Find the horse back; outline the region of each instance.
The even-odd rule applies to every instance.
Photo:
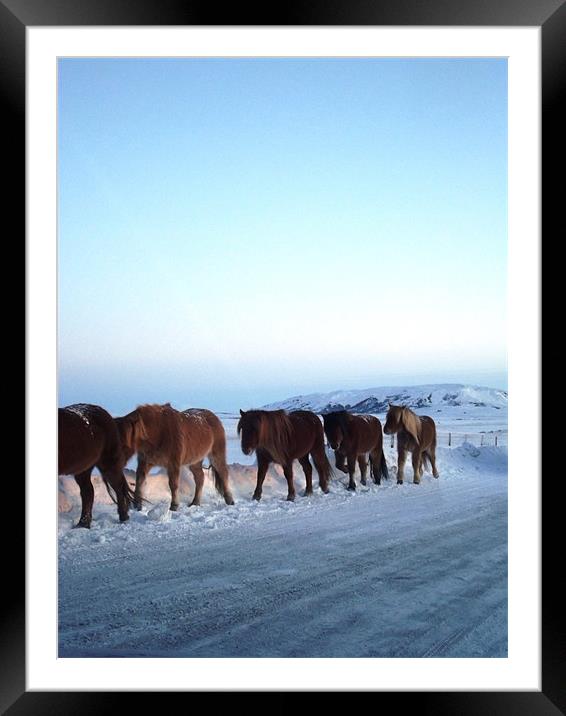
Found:
[[[182,464],[191,464],[201,460],[209,454],[215,445],[225,444],[225,430],[220,420],[211,410],[196,408],[191,408],[181,412],[182,420],[180,427],[183,445]]]
[[[349,429],[352,445],[356,450],[358,454],[369,452],[375,448],[382,444],[383,438],[381,422],[375,416],[369,415],[353,415],[349,425]]]
[[[181,412],[190,419],[192,418],[196,420],[204,420],[212,431],[214,435],[215,439],[223,436],[225,439],[225,432],[223,424],[216,414],[207,409],[199,408],[191,408]]]
[[[289,446],[292,452],[291,457],[294,459],[302,457],[308,453],[314,448],[324,444],[324,432],[322,423],[318,416],[311,411],[302,410],[298,410],[287,413],[293,428],[293,444]]]

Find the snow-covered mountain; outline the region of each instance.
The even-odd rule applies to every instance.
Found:
[[[415,409],[424,408],[466,407],[498,410],[507,408],[508,396],[506,391],[484,387],[460,384],[432,384],[427,385],[400,387],[381,387],[353,390],[339,390],[327,393],[317,393],[295,396],[264,406],[265,409],[279,409],[294,410],[305,409],[320,413],[343,409],[347,409],[357,413],[386,413],[389,403],[408,406]]]

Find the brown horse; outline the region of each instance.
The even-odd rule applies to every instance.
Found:
[[[362,485],[366,485],[366,479],[368,462],[365,454],[369,453],[370,473],[374,482],[379,485],[382,477],[388,480],[388,471],[383,449],[383,436],[381,423],[376,417],[369,415],[355,415],[344,410],[323,414],[324,431],[332,448],[335,452],[336,467],[349,475],[348,490],[356,490],[354,475],[357,458],[360,469]],[[347,469],[344,463],[346,459]]]
[[[288,488],[287,500],[292,501],[296,498],[293,477],[293,460],[298,459],[304,471],[306,480],[305,496],[312,494],[312,466],[309,460],[309,452],[312,457],[319,476],[319,486],[325,494],[329,491],[328,484],[332,470],[325,453],[322,424],[317,416],[309,411],[293,411],[287,414],[284,410],[267,411],[258,410],[240,411],[241,417],[238,423],[237,430],[241,438],[242,451],[247,455],[256,452],[258,467],[256,487],[252,499],[260,501],[262,493],[262,486],[270,463],[274,462],[282,465]]]
[[[398,462],[397,483],[402,485],[404,477],[404,468],[407,451],[412,452],[412,461],[414,476],[414,483],[419,485],[423,470],[423,463],[430,462],[434,478],[438,478],[439,474],[436,467],[436,426],[434,420],[427,416],[418,416],[406,406],[396,406],[389,404],[384,431],[387,435],[397,433],[397,442]]]
[[[142,508],[144,484],[149,470],[156,465],[166,467],[171,493],[171,510],[175,511],[179,508],[178,494],[181,466],[188,465],[195,479],[195,492],[191,505],[199,505],[204,482],[204,475],[202,465],[204,458],[208,456],[212,470],[216,489],[228,505],[235,504],[228,483],[228,470],[226,462],[226,441],[225,432],[221,422],[215,414],[205,409],[189,409],[183,412],[178,411],[169,404],[161,405],[141,405],[127,415],[116,419],[123,448],[128,459],[137,451],[138,463],[136,474],[135,505],[138,510]]]
[[[82,510],[80,519],[76,526],[89,528],[92,520],[92,509],[94,498],[94,490],[91,480],[92,468],[97,467],[111,497],[118,507],[119,518],[122,523],[130,518],[128,513],[133,494],[125,478],[123,471],[126,462],[126,458],[121,448],[117,427],[111,415],[100,406],[89,404],[77,404],[58,409],[58,475],[73,475],[80,488]]]

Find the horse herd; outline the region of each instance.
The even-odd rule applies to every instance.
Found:
[[[195,492],[191,505],[199,505],[204,483],[203,460],[208,457],[217,490],[228,505],[234,504],[226,459],[226,435],[220,419],[208,409],[177,410],[168,403],[163,405],[141,405],[125,416],[113,418],[102,406],[78,403],[58,410],[59,475],[73,475],[80,488],[82,511],[77,527],[90,527],[94,497],[91,473],[96,466],[112,498],[117,505],[120,521],[127,521],[130,505],[141,510],[145,501],[144,488],[148,472],[156,465],[166,468],[171,494],[170,510],[178,510],[181,466],[188,466],[195,480]],[[321,490],[327,494],[333,471],[325,452],[325,436],[334,452],[336,468],[349,475],[348,489],[356,490],[354,474],[357,461],[360,469],[362,486],[366,484],[369,457],[370,476],[378,486],[382,478],[389,479],[383,448],[383,434],[397,434],[398,465],[397,482],[402,485],[407,452],[411,452],[415,484],[419,484],[425,463],[430,463],[434,477],[438,477],[435,458],[436,428],[432,418],[417,415],[407,407],[390,405],[383,430],[380,420],[373,416],[352,414],[345,410],[323,414],[323,421],[312,411],[258,410],[241,411],[237,429],[243,453],[249,455],[255,452],[257,459],[257,481],[253,499],[259,501],[268,467],[272,462],[281,465],[288,485],[287,500],[294,500],[293,460],[298,460],[306,476],[305,496],[313,493],[311,457],[317,471]],[[124,475],[125,464],[137,452],[137,462],[135,491],[131,488]]]

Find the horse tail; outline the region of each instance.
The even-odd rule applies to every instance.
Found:
[[[384,451],[382,450],[381,458],[380,463],[380,471],[381,477],[382,477],[387,480],[389,480],[389,476],[387,464]]]
[[[429,455],[427,451],[423,451],[422,456],[423,468],[427,468],[428,467],[432,472],[432,466],[431,461]]]
[[[331,464],[327,456],[323,445],[319,455],[318,453],[315,460],[315,454],[312,454],[319,477],[319,484],[324,491],[327,491],[331,480],[335,477],[335,474]]]
[[[370,467],[370,474],[371,478],[379,484],[382,478],[388,480],[389,480],[389,475],[386,461],[384,452],[382,450],[379,466],[375,464],[373,459],[370,453],[369,457]]]
[[[336,476],[334,469],[327,456],[326,451],[324,451],[324,466],[326,473],[327,484],[329,484],[331,480],[335,478]]]
[[[210,466],[212,471],[214,481],[214,485],[217,492],[223,497],[225,497],[225,485],[223,481],[219,472],[214,465],[213,466],[211,462]]]
[[[134,492],[127,481],[123,473],[122,472],[120,484],[122,492],[129,506],[134,505]],[[118,504],[117,500],[116,489],[109,481],[108,477],[102,473],[102,478],[108,493],[114,504]]]

